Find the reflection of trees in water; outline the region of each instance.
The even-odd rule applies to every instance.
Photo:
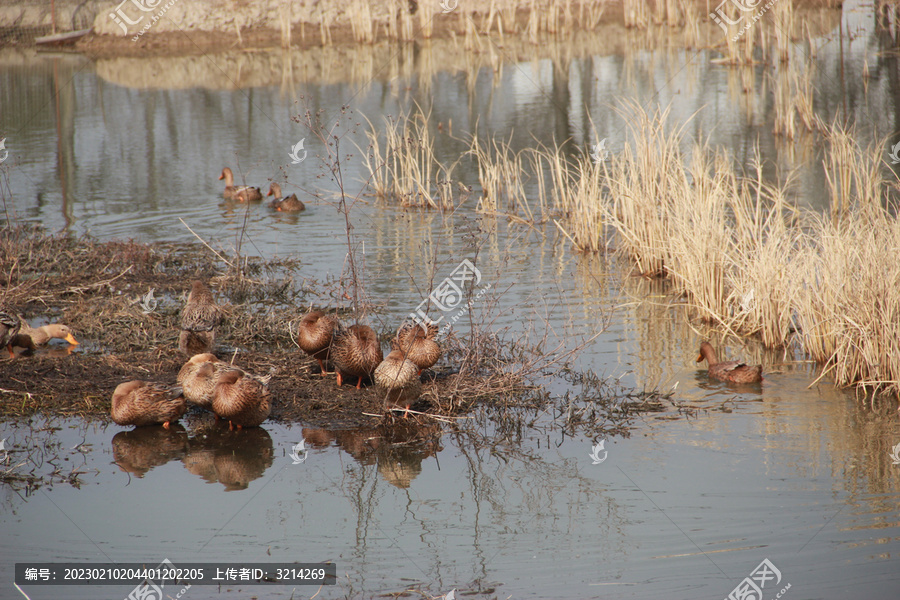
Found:
[[[443,580],[471,569],[469,588],[490,587],[491,563],[505,546],[501,532],[518,531],[543,548],[570,547],[572,536],[595,535],[603,541],[592,541],[585,550],[600,560],[628,552],[624,537],[625,509],[604,495],[597,482],[581,475],[581,465],[590,465],[586,447],[584,461],[547,462],[544,449],[525,448],[532,444],[520,434],[531,435],[532,430],[498,431],[487,419],[479,423],[467,421],[453,433],[456,448],[467,464],[463,474],[455,478],[466,487],[454,489],[446,484],[435,490],[419,490],[410,484],[422,470],[422,461],[440,450],[438,426],[417,430],[413,423],[390,427],[337,431],[303,429],[303,436],[308,445],[322,447],[335,443],[356,459],[343,470],[344,477],[338,484],[357,515],[352,563],[366,566],[372,552],[396,551],[405,544],[393,542],[398,536],[416,540],[417,554],[406,555],[412,567],[421,570],[422,589],[437,590]],[[470,537],[454,541],[453,548],[447,546],[448,519],[461,524]],[[353,594],[365,594],[366,577],[349,583]],[[389,494],[380,482],[383,478],[398,490]],[[452,495],[453,516],[447,513],[446,499]],[[385,527],[385,521],[401,523],[399,530]],[[436,503],[422,500],[439,495],[446,500]],[[585,522],[593,523],[589,532],[581,533],[580,529]],[[390,502],[402,513],[391,517],[392,507],[383,503]]]
[[[268,432],[262,427],[231,431],[221,423],[195,430],[190,438],[188,451],[182,460],[187,470],[210,483],[219,482],[229,491],[246,489],[252,481],[262,476],[267,468],[273,465],[274,457],[274,445]]]
[[[342,481],[336,482],[349,502],[357,516],[352,561],[364,575],[370,553],[370,541],[373,546],[371,552],[378,553],[387,547],[398,548],[391,542],[397,534],[393,529],[385,531],[380,523],[389,507],[379,505],[383,499],[394,499],[396,495],[387,493],[380,485],[381,480],[386,481],[405,497],[404,506],[411,519],[417,523],[423,532],[421,538],[429,545],[431,561],[437,564],[440,553],[436,539],[429,523],[415,514],[415,503],[409,491],[413,479],[421,473],[423,461],[440,451],[441,428],[437,425],[420,425],[411,420],[405,422],[396,420],[379,426],[346,430],[329,430],[318,428],[304,428],[302,432],[304,440],[313,447],[327,447],[333,443],[354,458],[354,462],[344,468]],[[368,590],[353,588],[366,585],[364,580],[348,582],[348,597],[371,596]],[[417,556],[411,558],[415,564],[420,564]]]
[[[473,530],[476,553],[481,561],[479,567],[484,575],[487,571],[487,564],[502,549],[488,550],[486,558],[480,539],[486,533],[489,545],[497,530],[528,531],[531,538],[543,548],[566,547],[579,543],[581,536],[591,536],[584,551],[593,555],[598,562],[628,553],[632,545],[625,540],[625,529],[628,517],[626,508],[604,494],[606,490],[596,480],[582,476],[582,469],[591,465],[586,445],[583,460],[573,459],[551,462],[547,460],[547,446],[571,441],[561,430],[551,439],[550,431],[535,449],[532,439],[545,436],[530,428],[512,428],[492,422],[485,411],[478,411],[454,434],[456,446],[468,464],[468,481],[475,506]],[[491,506],[485,518],[480,509],[483,505]],[[592,529],[584,530],[584,523],[592,523]],[[556,459],[560,457],[551,451],[550,455]],[[554,542],[553,535],[562,536]]]

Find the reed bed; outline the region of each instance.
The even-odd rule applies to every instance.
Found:
[[[794,7],[792,1],[782,0],[775,3],[772,8],[774,22],[773,27],[776,48],[780,63],[787,63],[790,59],[790,49],[792,41],[792,32],[794,29]]]
[[[587,154],[581,154],[573,158],[567,157],[561,148],[557,147],[534,152],[534,170],[541,175],[538,179],[541,195],[541,206],[545,205],[544,190],[550,188],[553,206],[559,218],[554,221],[557,226],[576,248],[583,252],[600,252],[606,245],[604,220],[607,210],[604,192],[606,168],[604,163]],[[549,186],[545,181],[545,171],[549,179]]]
[[[795,344],[820,364],[838,385],[855,385],[864,390],[900,394],[900,220],[881,167],[885,143],[860,148],[852,132],[836,125],[828,128],[825,167],[833,210],[825,215],[791,205],[787,200],[791,182],[767,184],[758,155],[748,174],[737,174],[729,157],[698,143],[684,153],[686,123],[670,130],[667,109],[650,114],[633,104],[625,121],[630,122],[632,143],[611,159],[606,191],[594,185],[595,171],[550,168],[552,185],[569,186],[568,193],[556,193],[568,236],[580,250],[592,250],[589,241],[603,238],[605,226],[614,230],[618,248],[644,276],[669,278],[674,293],[685,296],[697,316],[732,334],[758,337],[766,347],[777,348]],[[586,188],[594,204],[580,205],[575,199]],[[576,223],[592,223],[595,229],[586,231],[573,228]]]
[[[896,395],[900,389],[900,302],[897,291],[900,287],[900,253],[897,242],[900,226],[897,219],[879,207],[867,206],[853,212],[851,217],[838,222],[823,218],[817,219],[810,235],[811,241],[796,263],[803,268],[797,274],[799,278],[797,312],[804,348],[816,360],[826,366],[825,373],[830,373],[837,382],[856,383],[879,390],[889,390]]]
[[[417,111],[414,115],[402,115],[398,118],[384,118],[383,138],[370,122],[368,131],[369,151],[365,153],[365,165],[370,174],[369,183],[374,190],[376,197],[383,200],[395,200],[405,207],[445,208],[453,206],[452,187],[446,184],[451,180],[452,168],[443,166],[436,158],[434,150],[434,139],[429,127],[429,116]]]
[[[474,156],[477,164],[482,195],[477,204],[477,210],[482,213],[493,214],[503,212],[514,213],[523,212],[529,220],[535,220],[527,198],[525,187],[527,174],[523,166],[525,151],[515,152],[506,141],[492,139],[489,144],[483,144],[476,133],[473,133],[468,154]],[[505,207],[500,203],[505,198]]]
[[[670,132],[667,126],[669,108],[651,115],[634,105],[630,105],[631,116],[622,115],[629,124],[633,145],[627,145],[621,154],[611,157],[611,174],[608,182],[610,199],[607,221],[619,234],[619,249],[634,261],[639,272],[646,276],[660,276],[666,274],[670,257],[667,251],[667,244],[673,216],[672,203],[684,193],[678,190],[691,186],[681,166],[681,154],[679,146],[684,136],[684,126]]]
[[[374,42],[375,36],[375,22],[372,17],[372,13],[369,4],[366,0],[352,0],[348,13],[352,32],[355,41],[359,43],[370,43]]]

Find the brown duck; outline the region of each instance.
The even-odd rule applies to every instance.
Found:
[[[323,376],[327,373],[325,362],[331,360],[331,347],[335,328],[338,324],[338,319],[321,311],[312,311],[301,319],[298,329],[298,344],[301,349],[318,362]]]
[[[194,356],[182,366],[177,376],[177,383],[183,387],[184,396],[188,401],[207,409],[211,409],[214,392],[219,376],[226,365],[217,359],[216,355],[209,353],[202,353]]]
[[[719,362],[715,351],[711,344],[707,342],[702,342],[700,348],[700,354],[697,359],[698,363],[706,360],[709,366],[708,373],[710,377],[725,381],[736,383],[752,383],[762,381],[762,369],[761,365],[751,366],[738,361],[729,361]]]
[[[26,322],[22,321],[20,331],[14,338],[11,345],[30,350],[35,350],[37,347],[46,345],[52,339],[63,339],[74,346],[80,344],[75,338],[69,327],[63,324],[49,324],[37,328],[33,328]]]
[[[21,326],[21,322],[17,315],[6,311],[0,311],[0,346],[5,346],[10,354],[10,358],[14,358],[15,354],[12,349],[13,341],[18,334]]]
[[[398,350],[402,352],[405,358],[413,362],[419,369],[419,373],[433,366],[441,356],[442,352],[441,347],[434,339],[438,332],[438,327],[434,324],[405,323],[398,331],[396,336],[391,343],[392,350]]]
[[[260,201],[262,198],[261,190],[257,187],[245,186],[233,186],[234,180],[232,170],[228,167],[224,167],[218,179],[220,180],[224,179],[226,184],[223,196],[226,200],[236,200],[240,202]]]
[[[374,371],[374,380],[378,389],[385,397],[385,409],[396,408],[404,408],[404,418],[408,417],[408,408],[421,396],[422,388],[417,365],[404,357],[402,350],[393,349]]]
[[[165,428],[169,427],[170,423],[177,421],[186,411],[186,403],[180,386],[170,386],[162,384],[144,381],[131,381],[120,384],[115,390],[112,397],[111,414],[113,421],[120,425],[146,426],[160,424]]]
[[[346,328],[338,326],[335,331],[332,345],[331,356],[337,370],[337,384],[341,385],[344,377],[354,377],[358,378],[357,389],[361,388],[363,378],[370,378],[376,368],[383,360],[383,353],[381,347],[373,328],[363,325],[356,324]]]
[[[187,356],[211,352],[215,341],[215,331],[220,319],[220,311],[209,289],[200,281],[193,281],[191,291],[182,313],[181,331],[179,337],[179,349]]]
[[[271,182],[267,196],[274,196],[274,199],[270,202],[269,206],[277,211],[286,212],[300,212],[305,210],[305,205],[297,198],[296,194],[286,197],[281,196],[282,192],[279,184],[275,182]]]
[[[215,390],[211,407],[218,417],[229,421],[230,428],[256,427],[266,420],[270,413],[271,406],[270,401],[271,394],[265,385],[257,379],[238,369],[229,369],[220,374]]]

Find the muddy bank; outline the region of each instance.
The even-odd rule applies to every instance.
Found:
[[[17,227],[0,231],[0,304],[7,312],[20,314],[36,326],[59,321],[71,327],[80,344],[76,348],[62,344],[0,360],[0,417],[11,418],[36,414],[74,416],[108,421],[112,391],[121,382],[136,379],[173,383],[186,358],[177,350],[180,316],[192,278],[208,281],[226,318],[217,332],[217,356],[258,375],[272,375],[269,387],[273,394],[272,419],[332,427],[375,426],[385,418],[383,398],[372,388],[337,387],[333,373],[322,376],[316,363],[299,350],[295,342],[297,324],[310,306],[336,311],[344,322],[355,320],[342,298],[349,298],[351,290],[339,282],[325,284],[302,278],[302,265],[292,258],[267,261],[232,257],[227,264],[200,244],[144,244],[47,235],[39,228]],[[550,403],[549,394],[528,380],[547,375],[546,363],[561,373],[569,373],[558,357],[545,357],[484,332],[473,339],[459,340],[453,333],[443,341],[444,355],[439,364],[422,375],[424,393],[413,409],[430,414],[412,417],[427,422],[465,414],[484,403],[506,418],[518,410],[537,409]],[[625,393],[616,398],[597,387],[581,386],[588,390],[579,398],[591,412],[577,413],[570,421],[579,427],[621,429],[635,411],[659,409],[660,394]],[[399,324],[377,325],[370,307],[364,320],[376,326],[383,346],[387,344]],[[201,420],[212,420],[212,414],[194,409]]]

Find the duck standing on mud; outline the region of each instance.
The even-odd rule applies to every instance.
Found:
[[[182,313],[181,331],[179,337],[179,349],[187,356],[211,352],[215,341],[215,331],[220,319],[220,313],[210,290],[200,280],[195,280]]]
[[[335,328],[339,326],[338,318],[320,311],[312,311],[304,316],[299,323],[297,343],[302,350],[317,361],[320,367],[322,376],[326,375],[326,363],[331,359],[332,345]]]
[[[376,368],[383,360],[383,352],[377,336],[370,326],[356,324],[346,328],[339,327],[335,330],[331,353],[332,358],[336,368],[338,386],[342,385],[343,379],[347,377],[357,377],[357,389],[361,389],[363,378],[371,378]]]
[[[707,342],[702,342],[700,348],[700,353],[696,361],[698,363],[706,360],[709,366],[708,373],[710,377],[729,382],[736,383],[753,383],[762,381],[762,365],[751,366],[738,361],[729,361],[719,362],[715,351],[711,344]]]
[[[408,417],[408,408],[421,396],[422,390],[418,365],[404,357],[404,353],[398,349],[393,349],[374,371],[374,380],[380,394],[384,394],[385,404],[385,409],[400,408],[404,409],[404,418]]]
[[[408,322],[401,326],[391,344],[392,350],[398,350],[403,353],[403,357],[414,363],[418,368],[418,373],[433,366],[442,355],[442,349],[435,339],[439,329],[434,323],[422,324]]]
[[[210,353],[196,354],[186,363],[182,367],[177,376],[177,383],[182,386],[184,395],[187,401],[212,411],[212,402],[219,375],[227,367],[226,363],[219,361],[216,356]]]
[[[266,385],[260,380],[239,369],[228,369],[219,375],[212,401],[212,409],[217,416],[228,421],[230,430],[236,426],[239,430],[245,427],[257,427],[269,416],[271,407],[271,395]]]

